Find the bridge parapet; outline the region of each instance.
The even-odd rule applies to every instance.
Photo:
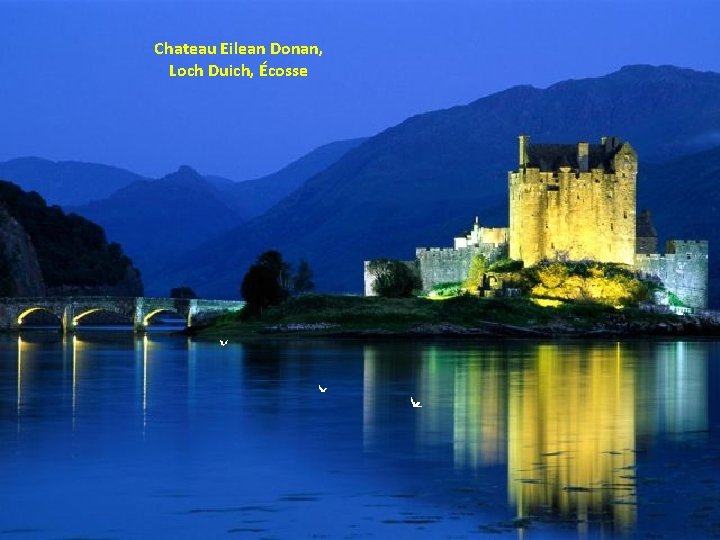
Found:
[[[0,331],[20,330],[24,317],[35,311],[41,310],[51,313],[60,319],[63,331],[73,331],[79,320],[90,313],[101,310],[119,314],[129,318],[136,330],[143,330],[153,316],[161,312],[175,313],[185,318],[187,326],[192,326],[195,321],[211,318],[223,312],[239,311],[246,303],[241,301],[137,297],[89,297],[48,297],[0,298]]]

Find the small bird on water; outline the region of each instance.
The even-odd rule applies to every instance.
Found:
[[[326,392],[327,388],[326,386],[326,388],[322,388],[321,385],[318,385],[319,390],[323,393]]]
[[[421,409],[422,405],[420,403],[420,401],[415,402],[412,396],[411,397],[411,402],[413,407],[420,407]]]
[[[223,341],[221,338],[220,343],[222,346],[226,346],[228,342],[228,340],[227,339]]]

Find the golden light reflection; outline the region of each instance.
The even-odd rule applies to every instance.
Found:
[[[621,347],[561,348],[556,345],[539,345],[536,358],[525,368],[511,374],[508,417],[508,493],[510,501],[516,505],[518,517],[545,515],[570,516],[577,520],[581,530],[589,520],[610,519],[615,527],[626,528],[634,524],[636,498],[635,473],[635,390],[634,369],[628,366]]]
[[[143,430],[143,438],[146,434],[148,402],[148,356],[149,342],[147,334],[144,334],[142,338],[143,354],[143,379],[142,402]]]
[[[22,403],[22,356],[24,344],[22,339],[18,334],[17,343],[17,404],[16,409],[17,413],[18,431],[20,427],[20,422]]]
[[[636,453],[661,432],[679,436],[708,430],[708,348],[704,343],[603,343],[589,345],[584,343],[499,346],[479,344],[475,347],[448,348],[435,345],[402,351],[403,359],[379,347],[364,347],[363,432],[365,444],[383,445],[377,426],[385,430],[394,416],[386,411],[401,404],[392,396],[386,397],[384,388],[401,383],[413,389],[424,408],[413,413],[416,447],[441,455],[452,443],[452,459],[456,470],[472,471],[506,462],[508,497],[519,518],[555,519],[575,521],[580,537],[596,526],[626,533],[636,521]]]
[[[79,356],[79,351],[83,349],[85,344],[74,335],[71,337],[72,349],[72,399],[71,403],[72,413],[72,422],[73,432],[75,430],[77,407],[78,375],[78,372],[80,367]]]

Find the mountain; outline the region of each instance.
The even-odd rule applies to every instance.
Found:
[[[147,279],[156,286],[148,288],[151,294],[166,294],[168,289],[179,284],[153,280],[159,268],[180,254],[265,211],[299,186],[314,174],[322,170],[360,142],[361,138],[328,144],[316,149],[275,173],[256,179],[240,182],[214,175],[202,176],[187,166],[159,180],[137,180],[106,198],[67,208],[101,224],[111,238],[121,243],[143,271]]]
[[[105,165],[72,161],[62,161],[56,162],[35,157],[23,157],[0,163],[0,177],[13,182],[28,191],[36,191],[53,204],[62,205],[78,205],[92,200],[104,198],[130,183],[144,179],[143,177],[127,170]]]
[[[35,272],[34,268],[38,265],[42,276],[40,281],[36,276],[28,283],[29,276],[21,276],[21,281],[15,280],[15,287],[3,276],[3,295],[38,294],[47,286],[46,294],[87,294],[131,296],[142,295],[143,287],[139,273],[117,243],[108,243],[101,227],[75,214],[66,214],[57,206],[48,206],[36,192],[26,192],[13,183],[0,181],[0,219],[4,233],[0,265],[6,272]],[[25,236],[29,237],[32,246],[28,246]]]
[[[215,176],[207,177],[215,186],[227,195],[227,202],[242,216],[247,220],[261,215],[278,202],[299,187],[307,180],[339,159],[351,149],[358,145],[366,139],[359,138],[330,143],[317,148],[278,171],[269,175],[255,179],[241,182],[232,182],[224,178]]]
[[[468,227],[476,214],[485,225],[507,225],[507,172],[517,166],[517,135],[528,133],[534,142],[597,141],[603,135],[619,135],[633,144],[642,163],[667,160],[711,144],[720,129],[720,74],[696,71],[669,66],[629,66],[603,77],[561,82],[544,89],[519,86],[484,97],[464,106],[417,115],[363,142],[260,217],[238,227],[179,258],[166,269],[162,279],[190,285],[203,295],[236,296],[243,274],[258,254],[270,248],[279,249],[290,261],[305,257],[314,269],[317,287],[322,290],[361,292],[362,286],[362,261],[380,256],[413,259],[415,246],[451,245],[453,235]],[[703,229],[697,236],[708,238]]]
[[[45,292],[45,285],[36,251],[28,234],[16,219],[12,217],[4,205],[0,202],[0,296],[43,296]]]
[[[75,212],[102,225],[111,239],[121,243],[146,276],[150,275],[170,258],[177,256],[180,252],[238,224],[243,220],[225,200],[226,196],[192,168],[183,165],[177,171],[158,180],[143,180],[134,182],[105,199],[70,208]],[[167,294],[169,289],[165,288],[154,292]]]

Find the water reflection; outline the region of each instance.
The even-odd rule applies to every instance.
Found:
[[[536,358],[521,369],[511,374],[508,405],[508,492],[510,501],[516,504],[518,517],[556,515],[577,519],[579,523],[611,520],[617,527],[626,528],[634,522],[635,489],[634,474],[635,429],[634,412],[635,392],[632,354],[615,347],[602,346],[585,349],[564,349],[555,345],[538,346]]]
[[[484,486],[497,512],[538,521],[573,523],[580,535],[631,530],[643,522],[637,509],[650,506],[647,485],[637,491],[638,454],[659,447],[670,448],[708,430],[709,399],[708,378],[718,376],[718,366],[709,362],[711,347],[706,343],[533,343],[529,342],[447,345],[418,343],[347,344],[302,342],[220,346],[170,337],[108,342],[75,335],[64,340],[22,336],[6,342],[7,361],[0,364],[0,398],[6,399],[9,434],[16,428],[28,447],[47,429],[61,449],[66,433],[74,446],[87,453],[159,450],[163,463],[181,447],[190,461],[218,463],[218,469],[237,463],[236,454],[246,456],[261,434],[269,440],[252,467],[266,465],[268,448],[288,448],[287,473],[294,473],[296,456],[327,450],[339,471],[362,461],[392,463],[387,469],[401,478],[403,462],[421,486],[429,479],[458,480],[462,488]],[[331,388],[326,395],[317,393],[318,381]],[[411,408],[410,395],[424,404],[422,409]],[[703,454],[699,466],[714,464]],[[698,463],[687,461],[687,470],[694,472]],[[418,461],[429,466],[418,473]]]
[[[506,463],[508,498],[519,518],[575,520],[582,535],[592,522],[619,531],[630,529],[636,521],[636,436],[648,441],[658,436],[707,430],[707,346],[701,343],[636,344],[604,343],[589,345],[575,344],[516,344],[509,353],[504,345],[452,349],[433,345],[403,352],[404,356],[390,358],[386,347],[367,345],[364,349],[363,431],[366,449],[378,444],[378,431],[390,432],[381,414],[386,403],[378,394],[387,388],[397,370],[416,370],[416,399],[422,399],[423,411],[415,416],[417,444],[426,450],[437,449],[451,441],[454,466],[461,472],[471,472],[500,463]]]

